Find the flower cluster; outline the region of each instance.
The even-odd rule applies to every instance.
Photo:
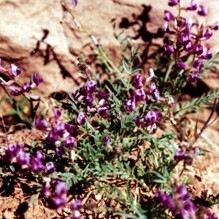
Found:
[[[109,108],[110,101],[110,97],[109,93],[104,90],[97,87],[97,83],[93,80],[89,80],[85,85],[80,88],[74,93],[72,93],[74,100],[77,104],[79,106],[81,106],[83,112],[79,112],[77,120],[78,124],[81,125],[85,124],[87,118],[86,114],[92,113],[96,113],[97,115],[101,117],[105,117],[109,115],[110,111],[110,106]]]
[[[147,92],[144,89],[145,84],[146,80],[144,79],[140,73],[136,74],[131,78],[131,83],[134,88],[135,89],[131,91],[131,95],[128,99],[125,105],[125,110],[128,112],[133,112],[135,109],[138,103],[139,101],[140,103],[145,101],[148,102],[158,102],[160,99],[160,94],[156,85],[153,81],[153,84],[152,82]],[[151,79],[152,80],[152,75],[147,81],[148,83]]]
[[[62,207],[66,205],[67,201],[67,193],[68,191],[66,183],[61,181],[58,179],[51,179],[46,185],[42,187],[42,192],[43,196],[44,196],[50,205],[52,207],[56,209]]]
[[[43,81],[42,77],[38,74],[37,73],[33,73],[32,76],[32,80],[29,82],[24,82],[22,86],[18,86],[17,84],[15,85],[11,85],[9,86],[10,92],[10,93],[12,96],[16,96],[26,93],[30,92],[30,91],[36,87],[41,83],[43,82]]]
[[[67,202],[68,189],[66,183],[62,181],[57,178],[52,178],[43,186],[41,190],[42,194],[45,198],[49,205],[51,207],[55,209],[61,208],[66,206]],[[82,209],[82,201],[80,200],[75,200],[71,205],[71,214],[70,218],[73,219],[79,219],[81,218],[80,211],[81,207]]]
[[[3,158],[7,163],[17,163],[20,167],[24,168],[29,167],[31,158],[30,153],[26,151],[23,145],[15,144],[9,144],[8,148],[7,149]]]
[[[36,153],[36,155],[32,155],[28,152],[27,151],[23,145],[15,144],[10,144],[7,149],[3,158],[7,163],[14,163],[18,164],[21,168],[29,168],[33,173],[37,173],[37,174],[41,173],[45,175],[48,175],[53,173],[54,171],[55,173],[55,166],[53,162],[51,161],[47,161],[46,156],[42,151],[38,150]]]
[[[31,157],[31,170],[33,173],[37,173],[38,174],[43,173],[47,175],[52,174],[56,169],[54,163],[51,161],[47,161],[46,163],[46,157],[44,153],[42,151],[38,150],[36,153],[36,155]]]
[[[197,12],[198,16],[206,16],[208,12],[206,8],[202,5],[197,5],[194,0],[191,0],[190,4],[185,7],[183,7],[179,1],[175,0],[169,0],[168,5],[172,7],[178,5],[179,5],[179,10],[177,15],[174,15],[171,11],[167,10],[164,11],[165,16],[164,17],[165,22],[164,29],[168,36],[165,40],[164,45],[164,50],[168,55],[173,54],[175,61],[175,69],[179,71],[179,70],[183,70],[188,77],[190,79],[194,80],[198,78],[203,71],[205,61],[212,58],[212,54],[209,47],[205,48],[204,43],[211,38],[213,34],[213,30],[217,30],[216,25],[205,26],[201,23],[196,20],[188,19],[182,16],[182,11],[192,11]]]
[[[195,219],[196,217],[195,210],[195,206],[191,199],[190,200],[189,194],[185,186],[181,185],[176,185],[174,189],[173,195],[163,192],[157,192],[156,197],[156,198],[161,205],[168,209],[172,214],[174,216],[180,216],[180,218],[185,219],[192,218],[190,219]]]
[[[178,148],[174,156],[174,160],[178,161],[176,162],[184,161],[184,163],[188,165],[192,165],[193,159],[198,156],[199,152],[199,148],[195,147],[196,148],[190,148],[186,149],[182,148]]]
[[[11,65],[7,68],[4,68],[1,64],[1,59],[0,61],[0,70],[6,77],[7,79],[9,76],[9,80],[8,78],[7,81],[2,77],[0,77],[0,84],[3,86],[8,88],[12,96],[17,96],[26,93],[28,93],[36,87],[43,82],[43,81],[42,77],[38,74],[37,73],[33,73],[30,82],[25,82],[21,85],[19,85],[15,79],[21,74],[21,68],[13,64],[9,64]]]
[[[131,95],[128,99],[125,104],[125,110],[128,112],[132,112],[136,109],[138,105],[140,106],[146,103],[148,104],[154,102],[159,102],[160,100],[160,94],[158,89],[155,83],[153,81],[149,86],[149,87],[147,91],[144,90],[145,84],[146,82],[150,82],[153,78],[154,74],[152,69],[150,69],[150,77],[146,80],[144,79],[140,73],[134,75],[131,79],[131,83],[134,88],[135,89],[131,91]],[[161,119],[162,115],[162,113],[158,111],[154,110],[150,110],[144,115],[140,116],[140,115],[136,118],[135,122],[138,127],[142,127],[147,126],[148,131],[151,132],[156,129],[156,122],[157,122]]]
[[[49,144],[55,147],[56,154],[59,156],[63,155],[65,151],[65,149],[69,149],[70,150],[77,146],[77,142],[76,138],[77,134],[77,126],[72,124],[68,124],[67,122],[63,122],[61,119],[61,111],[58,109],[54,109],[54,116],[53,120],[49,122],[45,119],[44,118],[40,118],[36,119],[35,124],[35,128],[47,132],[46,139]]]

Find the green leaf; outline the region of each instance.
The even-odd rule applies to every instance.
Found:
[[[125,71],[126,72],[130,74],[131,72],[130,73],[131,69],[125,60],[124,58],[122,61],[123,68]]]
[[[80,181],[80,177],[79,177],[73,173],[67,172],[65,173],[61,173],[60,175],[62,180],[65,181],[68,188],[69,189],[75,184]]]
[[[155,171],[149,171],[149,173],[151,173],[158,177],[158,179],[154,179],[153,181],[158,183],[162,183],[163,184],[167,182],[166,178],[161,174],[159,172]]]
[[[177,104],[175,113],[173,114],[176,116],[181,116],[189,113],[196,112],[212,104],[219,96],[219,90],[216,90],[212,91],[207,94],[197,98],[195,98],[190,101],[183,103],[181,103]]]
[[[121,127],[122,129],[131,130],[129,129],[133,128],[134,124],[134,121],[137,115],[135,112],[133,112],[129,114],[124,114],[121,121]]]

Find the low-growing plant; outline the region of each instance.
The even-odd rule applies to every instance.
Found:
[[[9,110],[8,115],[14,115],[18,122],[22,123],[29,128],[32,126],[36,115],[36,112],[39,106],[40,100],[39,96],[32,91],[43,82],[42,77],[36,73],[31,74],[30,81],[21,83],[19,81],[19,76],[22,72],[21,68],[15,65],[16,64],[11,64],[7,67],[3,66],[4,62],[0,59],[0,70],[1,74],[0,79],[0,84],[4,94],[3,94],[1,98],[1,102],[8,105]]]
[[[213,198],[205,196],[205,206],[195,198],[195,194],[190,194],[189,179],[185,172],[192,167],[194,159],[203,154],[203,150],[195,144],[210,121],[211,115],[199,133],[197,130],[192,138],[181,133],[180,122],[187,115],[209,106],[215,106],[219,94],[218,90],[209,93],[186,103],[180,103],[182,91],[186,84],[192,81],[195,83],[203,77],[205,72],[217,63],[218,54],[213,55],[209,48],[205,48],[204,42],[210,39],[214,30],[218,30],[218,25],[205,25],[199,21],[199,16],[207,16],[207,10],[203,5],[199,5],[192,0],[189,5],[183,5],[180,0],[168,0],[168,6],[178,8],[176,15],[168,9],[164,11],[164,22],[163,30],[164,40],[154,57],[155,64],[149,70],[149,74],[144,72],[140,62],[135,62],[139,57],[139,48],[129,40],[127,46],[123,51],[122,60],[118,63],[114,63],[107,55],[103,47],[97,41],[77,20],[74,15],[73,8],[62,2],[65,11],[71,15],[79,29],[85,31],[92,40],[95,47],[96,60],[105,72],[107,78],[102,80],[96,75],[87,75],[87,81],[77,89],[69,92],[68,97],[57,102],[57,107],[52,108],[53,116],[36,114],[36,107],[33,107],[30,91],[43,81],[41,77],[36,74],[32,75],[30,83],[13,86],[14,80],[20,72],[20,68],[12,64],[9,71],[1,66],[1,72],[9,77],[7,81],[1,76],[1,85],[8,96],[23,95],[28,99],[32,112],[31,123],[34,118],[34,127],[44,133],[45,137],[42,141],[30,145],[10,144],[1,157],[1,176],[7,179],[8,176],[27,179],[27,183],[32,182],[33,193],[37,193],[46,206],[55,209],[63,209],[63,215],[72,218],[88,217],[95,218],[192,218],[217,218],[210,210],[211,205],[218,203],[218,195]],[[187,19],[187,13],[198,13],[195,20]],[[79,72],[83,64],[83,71],[86,72],[87,65],[80,59]],[[72,1],[73,6],[77,6],[77,1]],[[66,208],[71,210],[66,212]]]

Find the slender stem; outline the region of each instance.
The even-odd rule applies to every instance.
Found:
[[[215,99],[212,110],[207,120],[196,137],[195,138],[195,139],[192,143],[193,146],[197,141],[204,131],[209,125],[211,119],[214,113],[217,101],[217,99]]]
[[[92,41],[95,46],[97,49],[102,59],[102,60],[107,67],[108,68],[109,68],[109,64],[113,70],[120,75],[121,75],[121,73],[120,71],[109,58],[106,54],[104,50],[100,44],[99,44],[97,40],[87,29],[83,27],[77,19],[76,19],[74,14],[70,8],[66,5],[64,1],[62,1],[62,5],[67,12],[71,15],[75,24],[79,30],[79,31],[84,32],[85,32]],[[108,63],[105,62],[107,61]]]
[[[164,81],[165,82],[167,82],[170,74],[173,66],[174,66],[175,63],[173,62],[172,61],[168,67],[168,69],[165,76]]]

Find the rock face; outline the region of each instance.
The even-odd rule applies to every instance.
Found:
[[[38,72],[45,78],[45,85],[41,86],[41,90],[47,94],[53,91],[62,90],[69,90],[76,86],[80,83],[76,66],[77,56],[83,53],[87,56],[91,50],[91,40],[84,32],[80,32],[75,25],[71,17],[66,15],[59,0],[38,1],[32,0],[0,0],[0,56],[4,62],[12,62],[21,66],[24,73],[28,78],[29,72]],[[137,0],[105,0],[87,1],[79,0],[79,4],[74,10],[75,16],[88,31],[92,34],[100,41],[102,45],[110,51],[112,55],[116,57],[119,44],[113,37],[113,29],[111,19],[116,18],[116,22],[118,27],[127,31],[127,35],[134,37],[139,42],[149,41],[159,36],[159,28],[163,23],[163,11],[166,7],[168,1]],[[208,22],[215,22],[219,11],[217,4],[217,0],[212,0],[204,4],[209,7],[209,13]],[[211,42],[216,45],[218,35],[218,33]],[[66,0],[66,4],[70,4],[71,0]]]

